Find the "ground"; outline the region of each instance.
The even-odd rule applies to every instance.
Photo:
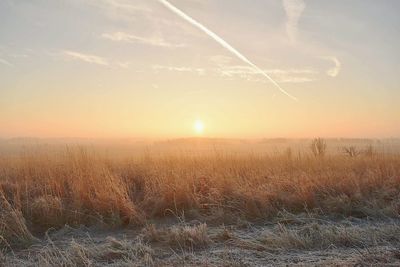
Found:
[[[184,221],[183,218],[163,220],[140,227],[129,227],[125,229],[105,229],[98,226],[73,228],[66,226],[58,230],[50,230],[27,249],[18,249],[3,253],[2,262],[4,266],[141,266],[400,266],[400,220],[374,220],[350,218],[342,219],[325,218],[307,215],[292,217],[288,213],[278,219],[261,221],[252,223],[240,221],[234,224],[226,225],[207,224],[197,220]]]

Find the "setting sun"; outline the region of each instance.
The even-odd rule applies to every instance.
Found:
[[[194,124],[194,129],[197,134],[202,134],[204,131],[204,123],[200,120],[196,120]]]

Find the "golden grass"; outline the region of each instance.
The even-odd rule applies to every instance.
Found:
[[[27,228],[25,220],[20,210],[12,206],[0,190],[0,247],[8,247],[17,245],[22,246],[31,244],[34,240],[33,236]]]
[[[223,222],[241,219],[246,220],[271,219],[284,210],[291,213],[312,212],[331,216],[376,217],[398,217],[400,210],[400,156],[373,153],[356,157],[348,157],[344,155],[328,155],[317,157],[304,153],[293,156],[292,152],[274,156],[250,154],[242,155],[217,153],[209,154],[173,154],[166,156],[144,155],[138,158],[113,160],[101,157],[84,149],[68,149],[58,153],[32,153],[22,155],[18,158],[0,158],[0,236],[2,245],[16,240],[29,242],[33,240],[31,233],[42,233],[52,227],[59,228],[65,225],[100,225],[105,226],[142,225],[149,219],[168,216],[200,216],[206,220]],[[169,233],[177,243],[186,243],[194,238],[189,231]],[[205,245],[208,241],[195,240],[193,244]]]
[[[48,241],[48,245],[43,247],[40,251],[36,251],[32,257],[25,259],[20,259],[19,265],[36,266],[69,266],[73,267],[78,266],[100,266],[93,264],[96,263],[102,266],[110,264],[116,261],[121,261],[119,266],[153,266],[153,258],[154,251],[139,239],[131,240],[121,239],[123,240],[116,239],[108,236],[101,245],[97,244],[90,237],[79,241],[72,240],[69,244],[64,245],[64,247],[58,247],[50,238]]]
[[[169,245],[171,247],[177,247],[181,249],[190,248],[188,249],[199,248],[205,248],[210,244],[211,240],[208,235],[207,230],[207,224],[203,223],[201,224],[192,226],[188,225],[179,225],[179,224],[167,229],[158,229],[153,225],[147,225],[142,231],[143,237],[145,241],[152,242],[162,242]]]

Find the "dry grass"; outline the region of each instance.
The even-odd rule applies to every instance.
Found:
[[[306,153],[295,155],[287,152],[273,156],[249,154],[243,155],[217,153],[204,155],[172,154],[168,156],[145,155],[132,159],[114,160],[100,157],[83,149],[67,149],[58,153],[28,153],[16,158],[0,158],[0,236],[2,247],[18,244],[28,244],[34,240],[33,235],[41,234],[51,227],[60,228],[66,225],[97,225],[112,227],[143,225],[150,219],[177,215],[196,216],[214,222],[234,222],[239,219],[244,220],[273,219],[284,210],[291,213],[311,212],[333,217],[352,217],[398,218],[400,210],[400,156],[374,153],[351,158],[340,154],[315,157]],[[206,246],[209,242],[205,233],[205,225],[198,225],[199,229],[183,228],[168,231],[168,240],[183,246]],[[288,232],[294,242],[293,246],[308,247],[317,242],[310,237],[311,241],[297,244],[295,236],[301,233]],[[320,233],[320,238],[326,238],[325,234]]]
[[[26,250],[24,254],[18,257],[14,257],[5,260],[8,266],[63,266],[67,267],[88,266],[101,266],[105,265],[126,266],[154,266],[153,261],[154,251],[139,239],[130,240],[122,239],[116,239],[112,237],[107,237],[101,244],[95,243],[91,237],[87,237],[78,241],[72,240],[66,244],[56,244],[49,238],[45,245],[39,249],[34,249]]]
[[[158,229],[153,225],[149,225],[142,230],[144,239],[150,242],[162,242],[169,245],[171,247],[192,250],[196,248],[205,248],[210,244],[211,240],[207,232],[207,225],[205,223],[193,226],[187,225],[176,225],[172,227],[165,229]]]
[[[29,245],[34,241],[34,237],[27,228],[26,223],[21,211],[11,205],[4,195],[4,193],[0,190],[0,247],[20,246]]]
[[[324,250],[333,247],[338,247],[359,248],[370,247],[378,245],[395,244],[399,243],[400,227],[398,224],[382,224],[375,226],[362,226],[355,224],[339,225],[325,225],[316,223],[312,223],[299,227],[289,227],[279,224],[275,229],[264,231],[261,235],[259,240],[266,246],[271,249],[314,249]]]

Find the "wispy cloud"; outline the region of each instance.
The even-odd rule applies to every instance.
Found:
[[[30,57],[26,54],[11,54],[10,57],[17,58],[27,58]]]
[[[159,72],[163,70],[167,71],[180,72],[185,72],[194,73],[200,75],[204,75],[206,72],[207,71],[203,68],[195,68],[183,66],[171,66],[157,65],[153,65],[152,68],[155,72]]]
[[[159,14],[159,6],[155,1],[139,0],[69,0],[75,2],[79,6],[88,5],[97,9],[104,15],[113,20],[122,21],[129,23],[141,23],[146,22],[146,33],[159,32],[166,30],[170,27],[179,27],[183,30],[187,29],[184,23],[179,23],[165,18]],[[179,31],[173,34],[180,34]]]
[[[130,69],[132,63],[129,61],[120,61],[116,59],[110,59],[102,57],[97,55],[89,54],[81,52],[68,50],[64,50],[56,52],[47,52],[48,55],[55,58],[59,60],[68,61],[78,61],[89,64],[102,66],[105,67],[125,69]],[[138,72],[138,70],[130,70],[133,71]]]
[[[4,65],[9,67],[13,67],[17,65],[23,60],[29,58],[33,51],[29,49],[23,49],[23,53],[21,53],[16,49],[12,47],[8,46],[0,45],[0,65]]]
[[[125,9],[126,10],[127,9],[131,11],[140,12],[152,12],[150,11],[152,10],[145,6],[137,4],[133,4],[132,1],[110,0],[89,0],[92,1],[94,3],[102,3],[115,8]]]
[[[225,56],[217,55],[219,56],[214,56],[209,59],[219,67],[212,70],[220,76],[230,79],[234,79],[237,78],[255,82],[265,82],[265,79],[260,78],[260,73],[252,67],[245,65],[236,65],[232,64],[232,58]],[[319,72],[315,70],[308,68],[302,69],[263,69],[264,72],[269,74],[277,81],[281,83],[301,83],[315,81]]]
[[[109,62],[104,58],[94,55],[78,52],[75,51],[63,50],[61,53],[63,57],[67,59],[74,60],[82,61],[87,63],[99,65],[104,66],[108,66],[109,64]]]
[[[254,82],[267,83],[267,82],[258,71],[250,66],[244,65],[236,65],[232,64],[232,58],[226,56],[218,55],[210,58],[210,61],[218,67],[214,67],[204,68],[184,66],[176,66],[154,65],[151,67],[155,73],[159,73],[163,71],[186,73],[192,73],[200,76],[205,75],[211,75],[221,77],[228,80],[232,80],[239,79]],[[263,72],[267,73],[273,77],[276,80],[282,83],[302,83],[315,81],[319,72],[312,69],[263,69]]]
[[[0,58],[0,64],[6,65],[11,67],[12,66],[14,65],[12,64],[8,61],[2,58]]]
[[[326,74],[329,76],[334,77],[338,76],[341,70],[342,65],[340,61],[334,56],[324,56],[320,58],[330,61],[334,64],[334,67],[331,68],[326,71]]]
[[[110,17],[120,19],[133,20],[136,18],[130,15],[134,14],[148,16],[152,13],[151,9],[144,4],[125,0],[74,0],[78,5],[84,4],[88,4],[91,6],[96,7],[102,10]]]
[[[120,32],[108,33],[103,33],[101,36],[102,38],[107,39],[113,41],[119,42],[136,43],[148,45],[155,46],[171,48],[178,47],[183,47],[186,45],[182,43],[176,44],[175,44],[168,42],[162,38],[160,37],[143,37],[123,32],[119,31]]]
[[[273,77],[277,82],[284,83],[298,83],[311,82],[316,80],[316,76],[318,72],[313,70],[307,69],[263,69],[263,71]],[[215,70],[223,77],[238,78],[244,79],[249,81],[260,82],[265,82],[265,80],[260,77],[259,73],[252,68],[247,66],[242,65],[238,65],[234,66],[227,66]]]
[[[116,64],[118,67],[125,68],[125,69],[130,67],[131,63],[132,62],[117,62]]]
[[[306,7],[304,0],[283,0],[283,6],[285,10],[287,17],[286,25],[286,29],[289,39],[292,43],[295,43],[297,39],[298,31],[298,24],[302,14]]]

